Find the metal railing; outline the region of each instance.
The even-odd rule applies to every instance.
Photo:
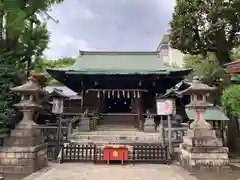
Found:
[[[179,145],[179,144],[183,142],[183,136],[185,136],[187,132],[188,128],[189,127],[178,127],[176,128],[171,128],[172,140],[172,146],[175,147]],[[166,142],[168,142],[168,133],[169,129],[168,128],[164,128],[164,135],[163,133],[165,141]]]
[[[69,137],[68,131],[68,127],[66,126],[62,126],[60,127],[61,133],[58,133],[59,128],[57,125],[55,126],[41,125],[37,128],[40,129],[41,136],[45,137],[45,142],[48,143],[47,156],[48,154],[48,160],[55,160],[57,157],[59,153],[59,150],[57,149],[58,145],[58,134],[60,134],[61,135],[60,140],[61,144],[68,142],[68,135]]]

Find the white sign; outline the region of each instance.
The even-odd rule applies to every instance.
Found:
[[[60,114],[63,113],[63,100],[61,99],[53,99],[52,112],[52,113],[56,114]]]
[[[160,115],[171,115],[173,112],[173,101],[168,99],[166,100],[157,100],[157,114]]]

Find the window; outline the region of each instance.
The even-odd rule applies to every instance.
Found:
[[[168,56],[168,50],[169,52],[168,47],[164,47],[161,51],[163,56]]]

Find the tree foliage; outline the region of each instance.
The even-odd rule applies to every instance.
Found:
[[[11,56],[8,55],[5,51],[1,50],[0,51],[0,65],[1,63],[0,70],[0,86],[1,90],[0,99],[0,128],[2,128],[9,118],[10,117],[14,116],[15,112],[13,108],[13,104],[15,103],[17,99],[16,95],[10,92],[9,88],[18,85],[20,85],[21,81],[23,78],[21,71],[17,69],[15,64],[14,61],[11,61]]]
[[[221,98],[221,102],[224,107],[228,110],[229,110],[230,113],[235,116],[240,116],[240,98],[239,94],[240,90],[240,85],[232,85],[230,86],[224,90]]]
[[[217,1],[201,0],[181,0],[183,1],[178,1],[173,15],[173,19],[170,24],[171,28],[170,42],[172,47],[181,51],[184,53],[189,54],[196,55],[201,54],[205,57],[209,52],[215,54],[220,65],[224,64],[231,61],[231,52],[233,48],[238,46],[240,43],[236,33],[240,31],[240,0],[227,0],[229,1],[221,0]]]
[[[32,67],[33,62],[41,56],[43,52],[47,47],[49,39],[49,35],[47,30],[46,25],[40,18],[40,14],[48,11],[52,4],[59,3],[64,0],[43,0],[39,1],[31,0],[26,1],[18,0],[12,0],[10,1],[1,1],[0,4],[0,49],[6,49],[12,56],[12,60],[16,62],[23,67],[26,68],[27,73]]]
[[[228,76],[226,72],[222,66],[220,66],[220,65],[214,54],[210,53],[209,53],[204,57],[201,55],[186,55],[184,58],[184,63],[186,68],[190,68],[194,70],[193,71],[189,76],[189,79],[192,79],[192,77],[197,76],[201,76],[204,83],[210,84],[221,79],[227,80],[228,78]]]
[[[213,54],[209,54],[204,57],[201,55],[186,55],[184,58],[185,67],[190,68],[191,68],[194,70],[191,76],[202,76],[204,82],[210,84],[217,79],[221,78],[226,74],[224,70],[219,64],[219,63]]]
[[[30,70],[34,67],[34,63],[42,56],[43,52],[47,47],[49,39],[49,36],[46,25],[40,18],[41,13],[46,13],[53,4],[62,2],[64,0],[29,0],[25,1],[21,0],[2,0],[0,3],[0,62],[1,65],[0,70],[0,87],[1,91],[0,96],[0,122],[5,122],[14,115],[14,110],[12,105],[15,103],[16,96],[10,92],[10,88],[17,85],[20,85]]]
[[[210,84],[217,80],[222,79],[227,80],[228,76],[229,76],[225,70],[223,66],[221,66],[215,55],[212,53],[206,53],[208,54],[204,57],[201,55],[185,55],[184,60],[184,64],[186,68],[190,68],[194,70],[190,75],[189,77],[190,79],[194,76],[202,76],[204,82],[208,84]],[[238,48],[237,48],[233,50],[232,54],[232,58],[235,60],[240,60],[240,49]],[[231,77],[235,79],[239,79],[238,75],[231,75]]]
[[[37,73],[46,73],[46,69],[49,68],[63,68],[72,66],[75,62],[76,59],[75,58],[65,57],[67,58],[62,58],[55,60],[49,60],[41,59],[35,63],[35,67],[32,72]],[[59,84],[59,82],[52,78],[49,78],[49,79],[48,83],[51,84]]]
[[[38,73],[45,73],[47,68],[61,68],[68,67],[72,66],[75,62],[75,58],[65,57],[67,58],[62,58],[55,60],[51,60],[41,59],[35,63],[35,69],[34,67],[33,72]]]

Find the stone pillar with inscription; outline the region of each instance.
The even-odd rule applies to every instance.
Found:
[[[216,137],[215,129],[214,131],[210,124],[206,122],[204,118],[204,114],[206,109],[213,105],[207,102],[207,97],[211,91],[217,90],[215,87],[211,87],[205,84],[201,83],[198,77],[195,77],[191,86],[187,89],[181,92],[183,96],[189,94],[191,102],[187,106],[187,108],[191,108],[195,110],[196,117],[192,123],[191,123],[186,136],[183,137],[183,142],[180,146],[180,161],[181,165],[191,170],[209,168],[218,169],[224,167],[228,167],[229,160],[228,159],[228,148],[224,147],[220,139]]]
[[[14,106],[23,113],[23,119],[16,125],[15,129],[11,131],[10,137],[4,141],[4,145],[0,150],[0,171],[4,174],[27,175],[41,169],[47,165],[47,145],[44,141],[44,137],[40,136],[40,130],[37,125],[33,120],[33,114],[42,107],[36,103],[39,94],[42,90],[38,83],[34,78],[30,77],[26,83],[20,86],[12,88],[11,91],[17,93],[21,95],[21,101]]]

